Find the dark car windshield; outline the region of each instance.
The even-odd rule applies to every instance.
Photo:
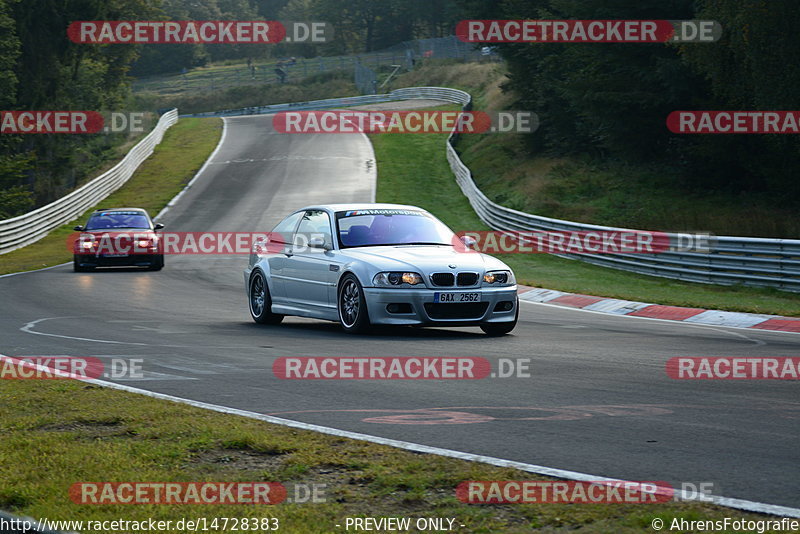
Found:
[[[336,212],[337,233],[341,248],[386,245],[411,245],[415,244],[452,245],[453,232],[442,223],[425,212],[399,209],[369,209]]]
[[[99,212],[92,215],[87,223],[86,230],[113,229],[123,228],[146,229],[150,229],[150,222],[148,216],[139,211],[107,211],[105,212]]]

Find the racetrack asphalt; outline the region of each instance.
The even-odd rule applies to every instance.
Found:
[[[799,356],[800,336],[789,333],[745,330],[606,315],[523,302],[518,326],[510,336],[489,339],[476,328],[442,329],[382,329],[363,337],[347,336],[333,323],[289,317],[279,326],[255,325],[249,316],[242,278],[247,256],[168,256],[164,271],[151,272],[123,269],[74,274],[69,266],[0,278],[0,353],[9,356],[61,355],[143,359],[144,378],[113,381],[166,394],[331,427],[478,454],[621,479],[665,481],[679,487],[681,482],[714,482],[716,495],[800,508],[800,421],[798,382],[786,380],[677,381],[666,376],[665,361],[675,356]],[[314,203],[372,201],[376,163],[367,139],[361,135],[283,135],[272,132],[270,116],[228,118],[225,141],[190,189],[161,219],[170,231],[268,231],[291,210]],[[474,380],[281,380],[272,375],[272,361],[285,356],[467,356],[488,358],[496,371],[498,358],[530,359],[530,377]]]

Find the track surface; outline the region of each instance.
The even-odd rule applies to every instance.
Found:
[[[0,279],[0,353],[11,356],[56,355],[144,358],[145,378],[118,382],[158,392],[353,431],[563,469],[631,480],[714,482],[723,496],[796,507],[800,505],[800,398],[797,381],[676,381],[665,376],[664,363],[673,356],[798,356],[800,336],[626,318],[525,303],[515,333],[500,339],[485,338],[478,329],[387,329],[366,337],[347,337],[333,323],[287,318],[282,326],[258,326],[249,319],[242,282],[243,256],[168,256],[166,268],[158,273],[123,270],[76,274],[68,266]],[[269,116],[228,118],[226,141],[191,188],[162,219],[172,231],[267,231],[290,210],[317,202],[371,201],[375,162],[367,140],[361,135],[274,135]],[[466,381],[281,381],[272,376],[271,363],[280,356],[439,356],[443,355],[497,358],[529,358],[531,377]]]

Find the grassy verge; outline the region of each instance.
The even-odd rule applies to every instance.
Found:
[[[449,517],[466,526],[458,532],[483,533],[526,533],[538,528],[550,532],[636,533],[648,530],[653,518],[718,519],[732,514],[730,510],[699,503],[676,503],[632,505],[607,504],[467,505],[456,500],[454,488],[465,480],[546,480],[520,471],[414,453],[368,443],[288,428],[71,381],[6,381],[0,391],[0,481],[0,508],[22,515],[53,520],[130,520],[232,517],[278,517],[281,532],[311,533],[345,531],[335,526],[349,516]],[[68,493],[71,484],[87,481],[174,482],[280,482],[290,489],[296,484],[325,484],[324,502],[258,505],[82,505],[71,502]],[[759,516],[740,514],[755,520]]]
[[[792,316],[800,316],[800,298],[796,295],[775,290],[695,284],[633,274],[542,254],[498,255],[515,270],[519,282],[533,286],[617,298],[673,305]],[[404,203],[421,206],[435,214],[455,230],[484,230],[488,229],[477,217],[456,183],[446,160],[444,148],[446,134],[409,135],[401,134],[370,135],[375,149],[378,173],[377,201]]]
[[[132,178],[120,189],[76,219],[54,230],[44,238],[26,247],[0,256],[0,274],[31,270],[67,262],[73,258],[66,241],[75,225],[84,223],[89,212],[100,206],[128,206],[145,208],[152,216],[161,210],[183,187],[193,176],[202,165],[216,145],[221,134],[221,119],[182,119],[166,132],[161,144],[157,146],[153,154],[137,170]]]
[[[765,237],[800,238],[800,219],[796,218],[797,206],[787,205],[779,192],[738,194],[720,191],[708,191],[695,189],[686,177],[681,178],[679,169],[656,165],[632,165],[616,161],[600,161],[586,157],[563,159],[544,156],[526,157],[521,135],[492,135],[486,136],[464,136],[458,145],[463,161],[472,169],[477,185],[495,202],[522,211],[550,217],[603,225],[662,231],[699,231],[722,235]]]
[[[581,157],[559,158],[532,152],[521,134],[500,135],[462,136],[457,146],[463,160],[472,171],[476,183],[489,198],[508,207],[544,216],[597,224],[662,231],[697,231],[725,235],[800,238],[800,219],[796,215],[799,206],[788,204],[780,191],[740,194],[722,191],[697,190],[691,176],[686,176],[678,166],[627,163],[588,155]],[[475,109],[490,111],[518,108],[513,94],[504,93],[500,86],[506,80],[503,64],[441,62],[434,60],[392,81],[392,87],[423,85],[438,85],[466,90],[473,95]],[[541,130],[547,129],[547,115],[541,110],[535,110],[542,116]]]

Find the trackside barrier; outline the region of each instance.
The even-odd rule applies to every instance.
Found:
[[[729,285],[739,284],[749,286],[771,287],[791,291],[800,291],[800,240],[721,236],[715,237],[712,252],[666,252],[655,254],[558,254],[560,256],[618,269],[655,276],[688,281]],[[457,134],[451,133],[446,144],[446,157],[461,189],[482,221],[494,230],[507,231],[631,231],[627,229],[573,222],[529,214],[499,205],[487,198],[474,182],[470,171],[460,159],[452,144]],[[197,114],[193,116],[229,116],[272,113],[283,111],[324,109],[412,99],[431,99],[457,103],[465,110],[471,109],[471,95],[456,89],[433,87],[415,87],[398,89],[386,94],[312,101],[237,109]],[[679,238],[679,234],[669,233],[670,242],[675,243]]]
[[[79,188],[51,203],[19,216],[0,221],[0,255],[32,243],[40,239],[53,229],[73,219],[108,196],[127,182],[141,163],[151,155],[155,147],[161,142],[164,132],[178,120],[177,108],[163,114],[154,129],[130,150],[122,160],[111,169]]]
[[[714,284],[771,287],[789,291],[800,292],[800,240],[717,236],[710,253],[673,251],[654,254],[557,254],[561,256],[611,268],[673,279]],[[590,231],[629,232],[634,230],[606,226],[586,224],[534,215],[502,206],[488,199],[473,181],[470,171],[460,159],[452,144],[457,134],[451,133],[446,144],[446,156],[459,186],[482,221],[494,230],[505,231]],[[276,113],[281,111],[327,109],[412,99],[431,99],[457,103],[465,110],[471,109],[471,97],[468,93],[455,89],[436,87],[413,87],[394,90],[390,93],[223,110],[182,116],[217,117]],[[680,234],[668,233],[671,242],[679,241]]]

